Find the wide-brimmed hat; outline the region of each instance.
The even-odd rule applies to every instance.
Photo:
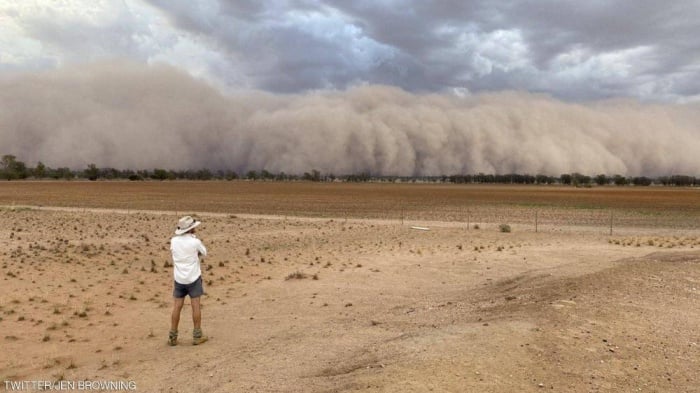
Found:
[[[176,235],[180,235],[186,233],[192,229],[200,225],[202,223],[196,220],[190,216],[185,216],[179,219],[177,228],[175,232]]]

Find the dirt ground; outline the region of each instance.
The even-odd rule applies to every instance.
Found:
[[[203,221],[198,233],[211,252],[203,262],[206,295],[203,299],[203,329],[211,340],[200,347],[190,345],[192,325],[188,300],[182,315],[179,347],[166,346],[171,307],[172,279],[168,241],[182,212],[5,206],[0,209],[0,380],[5,381],[40,380],[98,380],[133,381],[140,392],[540,392],[700,392],[700,231],[691,228],[634,226],[616,227],[612,237],[605,226],[541,226],[536,234],[531,224],[514,222],[509,233],[501,232],[496,222],[433,220],[331,217],[261,216],[225,213],[196,213]],[[410,228],[427,225],[428,231]]]

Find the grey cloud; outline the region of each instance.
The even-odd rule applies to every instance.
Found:
[[[445,0],[441,1],[397,0],[370,1],[312,0],[265,1],[239,0],[132,0],[126,4],[115,0],[106,4],[118,10],[116,17],[103,24],[43,15],[21,19],[26,32],[48,49],[25,68],[49,68],[59,64],[119,57],[148,63],[156,59],[184,68],[192,74],[220,84],[222,91],[234,91],[240,88],[258,88],[273,92],[296,93],[326,88],[342,89],[367,83],[393,85],[412,92],[438,92],[461,87],[477,92],[509,89],[544,92],[573,101],[622,96],[635,97],[650,101],[679,100],[700,94],[693,81],[699,79],[700,49],[700,4],[695,0],[681,0],[667,3],[650,0],[626,2],[531,0]],[[150,21],[129,7],[141,9],[146,5],[168,21],[164,25]],[[187,43],[186,49],[171,53],[181,40]],[[11,64],[0,64],[0,69],[22,68]],[[20,18],[9,10],[6,15],[13,20]],[[187,49],[196,52],[185,61]]]
[[[88,20],[73,16],[63,16],[54,9],[50,9],[34,14],[25,14],[18,20],[28,36],[40,42],[48,53],[52,53],[58,64],[65,62],[84,62],[96,59],[122,57],[143,61],[147,59],[149,53],[139,45],[138,38],[148,36],[152,33],[146,23],[131,13],[126,5],[115,1],[109,11],[104,11],[106,18],[100,21]]]
[[[308,2],[289,2],[286,6],[268,7],[265,2],[204,2],[194,7],[188,7],[189,2],[167,2],[160,0],[151,0],[152,4],[158,6],[180,27],[197,34],[202,34],[215,40],[217,46],[234,58],[243,59],[243,72],[251,76],[257,87],[276,92],[296,92],[315,89],[332,88],[343,88],[350,85],[377,80],[387,84],[394,79],[405,83],[417,74],[408,72],[416,66],[413,61],[395,52],[391,47],[374,41],[365,36],[358,27],[331,13],[326,9]],[[407,60],[406,64],[394,64],[400,59]],[[421,83],[421,78],[415,78],[415,83]]]
[[[450,0],[437,2],[415,1],[311,1],[265,2],[210,0],[208,9],[216,8],[218,13],[203,13],[202,6],[182,1],[150,0],[182,27],[215,38],[220,46],[239,56],[251,56],[248,71],[260,87],[273,91],[296,92],[327,87],[342,89],[360,82],[392,84],[410,91],[434,91],[461,86],[474,91],[491,91],[499,89],[543,90],[560,97],[577,100],[615,96],[632,96],[654,100],[654,95],[644,96],[644,92],[668,89],[668,81],[688,73],[688,66],[698,63],[700,11],[696,1],[688,0],[665,4],[650,0],[635,2],[522,1]],[[360,49],[375,48],[377,61],[369,66],[348,49],[348,35],[309,34],[304,22],[292,23],[288,15],[314,12],[336,18],[337,23],[356,30],[355,38],[364,40]],[[656,88],[638,89],[640,79],[649,84],[660,83]],[[688,88],[674,85],[672,95],[682,95]],[[691,75],[697,79],[698,71],[692,70]],[[515,51],[516,46],[522,48],[522,53]]]
[[[388,175],[433,175],[463,173],[540,173],[556,175],[568,172],[622,174],[629,175],[696,174],[700,159],[696,153],[700,147],[700,107],[693,105],[654,105],[621,100],[580,104],[567,103],[542,95],[512,92],[481,94],[463,98],[442,94],[416,94],[388,86],[369,85],[346,90],[280,95],[254,91],[228,96],[174,68],[166,66],[146,66],[130,63],[103,63],[80,67],[66,67],[50,72],[0,76],[0,138],[3,142],[3,154],[13,154],[31,163],[41,160],[49,165],[82,168],[90,163],[121,168],[230,168],[240,172],[263,169],[296,173],[317,169],[325,173],[346,174],[365,171]]]

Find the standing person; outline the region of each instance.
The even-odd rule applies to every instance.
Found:
[[[173,294],[174,300],[168,344],[172,346],[177,345],[179,320],[185,297],[189,294],[191,301],[194,328],[193,333],[193,345],[198,345],[206,342],[208,338],[202,334],[201,325],[201,312],[200,297],[203,293],[203,289],[199,256],[207,256],[207,250],[201,241],[195,235],[195,228],[202,223],[189,216],[185,216],[179,220],[175,236],[171,238],[170,245],[174,268],[174,287]]]

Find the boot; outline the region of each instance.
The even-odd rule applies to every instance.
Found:
[[[177,345],[178,331],[176,330],[170,330],[169,333],[168,345],[171,346],[175,346]]]
[[[194,328],[193,333],[193,345],[199,345],[207,341],[208,337],[204,335],[203,334],[201,329]]]

